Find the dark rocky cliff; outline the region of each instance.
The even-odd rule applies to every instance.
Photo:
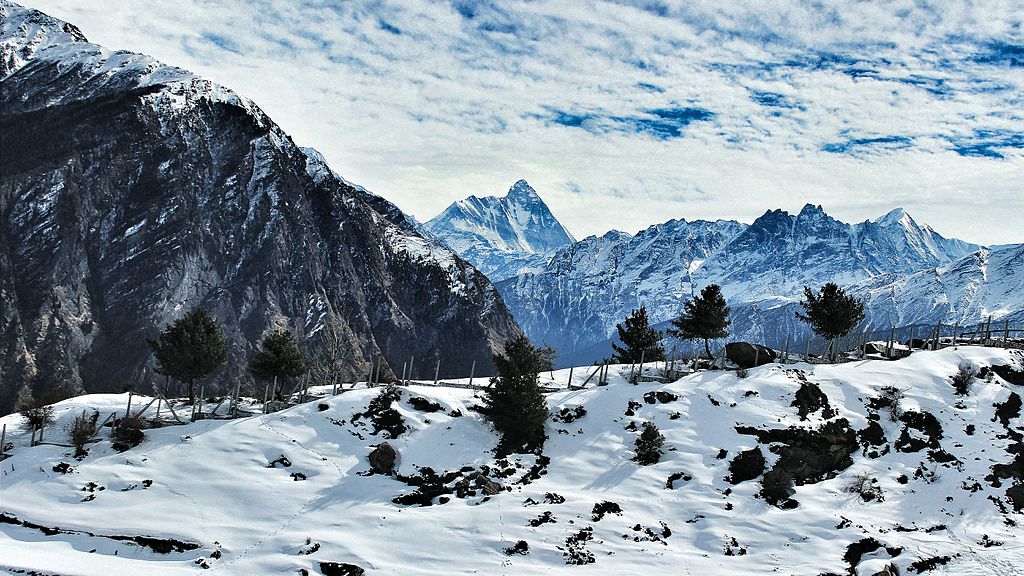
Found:
[[[159,381],[145,339],[189,310],[206,307],[222,322],[232,345],[229,363],[206,386],[250,380],[244,367],[251,351],[265,330],[287,326],[309,341],[309,355],[318,354],[310,335],[329,329],[343,336],[345,376],[365,375],[378,354],[399,368],[411,355],[425,363],[441,358],[443,372],[462,374],[473,360],[487,368],[492,350],[520,330],[488,278],[453,254],[395,223],[397,207],[348,184],[332,173],[314,174],[307,169],[307,156],[253,103],[210,82],[140,55],[110,51],[86,42],[77,29],[41,14],[0,0],[0,326],[0,414],[10,409],[17,388],[29,381],[39,397],[60,385],[74,390],[113,391],[131,383],[144,389]]]

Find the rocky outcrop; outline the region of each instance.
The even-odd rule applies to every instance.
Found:
[[[368,460],[370,464],[372,473],[386,475],[392,475],[395,471],[395,466],[398,458],[398,454],[394,448],[387,442],[383,442],[375,447],[368,456]]]
[[[774,362],[776,355],[775,351],[762,345],[743,342],[731,342],[725,345],[725,353],[728,360],[734,363],[741,368],[751,368]]]
[[[222,323],[231,348],[227,366],[205,383],[207,391],[249,381],[246,360],[261,336],[269,329],[287,327],[299,334],[310,356],[318,356],[322,334],[341,344],[345,378],[366,377],[376,357],[397,365],[410,358],[441,358],[441,376],[461,375],[476,360],[478,374],[487,370],[493,352],[521,331],[487,277],[451,252],[418,235],[392,204],[319,169],[254,103],[204,79],[137,54],[110,51],[89,43],[70,24],[0,1],[0,55],[3,59],[0,87],[0,357],[0,414],[10,409],[16,389],[28,381],[40,397],[57,386],[90,391],[120,391],[128,384],[144,390],[164,380],[156,374],[145,339],[189,310],[206,308]]]

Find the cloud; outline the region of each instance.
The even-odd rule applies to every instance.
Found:
[[[737,218],[748,222],[770,208],[798,209],[807,202],[822,204],[836,216],[851,220],[878,216],[899,203],[944,234],[988,243],[1023,241],[1024,181],[1024,76],[1024,8],[1012,1],[951,2],[898,0],[882,3],[843,1],[720,2],[711,0],[551,1],[318,0],[300,3],[284,1],[123,0],[117,3],[84,3],[71,0],[25,0],[26,4],[78,24],[90,39],[113,48],[143,52],[209,77],[254,99],[300,143],[321,149],[335,170],[392,200],[422,221],[467,194],[499,194],[520,177],[530,181],[572,231],[581,236],[617,227],[631,232],[671,217]]]

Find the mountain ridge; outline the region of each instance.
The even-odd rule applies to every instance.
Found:
[[[297,333],[317,360],[325,327],[344,348],[340,369],[351,375],[368,373],[372,364],[384,357],[383,375],[412,357],[445,359],[442,372],[461,373],[476,361],[484,372],[505,340],[522,333],[488,278],[455,254],[421,236],[393,204],[341,180],[305,152],[249,99],[182,69],[164,65],[149,57],[90,44],[72,27],[40,13],[0,0],[0,43],[5,75],[0,82],[0,155],[4,169],[0,177],[0,355],[0,411],[10,410],[18,389],[26,383],[42,398],[62,387],[66,393],[117,390],[129,385],[145,390],[165,383],[155,372],[145,340],[192,308],[205,307],[223,324],[231,350],[227,366],[206,383],[208,391],[251,382],[246,369],[247,357],[266,330],[286,327]]]

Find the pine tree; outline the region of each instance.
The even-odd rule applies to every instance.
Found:
[[[654,424],[649,422],[644,422],[642,432],[635,442],[635,461],[642,465],[651,465],[657,463],[660,459],[665,438]]]
[[[294,335],[286,329],[280,329],[272,332],[264,337],[260,345],[250,361],[249,368],[251,374],[258,379],[273,380],[273,397],[278,398],[277,381],[279,377],[300,377],[306,373],[307,369],[303,354]]]
[[[703,288],[699,296],[695,296],[684,304],[684,310],[677,319],[671,321],[672,328],[668,329],[669,334],[677,338],[688,340],[703,340],[707,357],[712,357],[709,344],[710,339],[724,338],[729,335],[728,328],[731,324],[729,317],[730,309],[727,305],[720,287],[716,284],[711,284]]]
[[[484,404],[487,417],[502,436],[498,451],[511,451],[528,450],[542,447],[545,440],[545,424],[550,414],[539,386],[538,374],[551,366],[552,352],[548,349],[535,347],[525,335],[506,342],[504,354],[495,354],[493,358],[499,375],[491,380],[491,386],[485,390]]]
[[[665,360],[664,348],[661,342],[663,336],[661,332],[654,329],[650,326],[646,308],[642,306],[638,309],[634,309],[624,322],[616,325],[619,340],[623,346],[613,343],[612,347],[616,353],[616,361],[621,364],[629,364],[652,361]]]
[[[194,381],[206,377],[227,362],[228,345],[220,326],[210,314],[201,308],[185,315],[162,331],[157,340],[146,340],[157,361],[157,372],[186,383],[190,402],[194,402]]]
[[[817,294],[808,287],[804,288],[805,299],[800,304],[805,313],[795,312],[797,317],[810,325],[814,333],[830,341],[830,353],[832,340],[846,335],[864,319],[864,303],[853,296],[847,294],[834,283],[826,283]]]
[[[31,388],[27,382],[19,389],[14,408],[16,412],[21,412],[35,407],[35,400]]]

